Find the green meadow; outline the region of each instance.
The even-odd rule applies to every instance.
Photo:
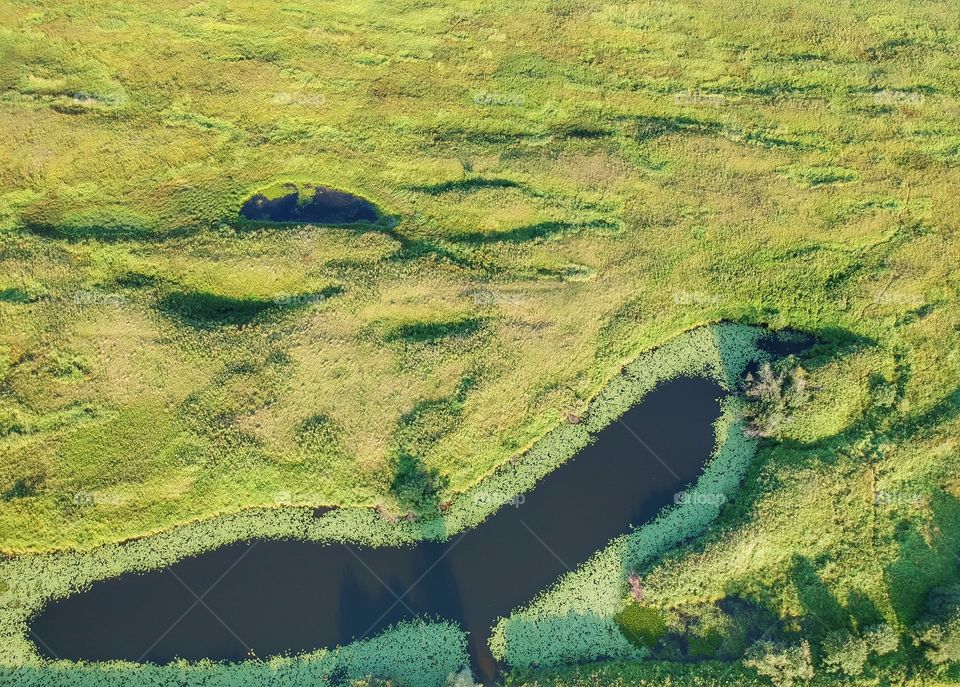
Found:
[[[960,15],[951,3],[911,0],[783,2],[779,0],[609,3],[536,0],[477,2],[384,1],[0,0],[0,553],[17,566],[45,554],[76,556],[270,509],[280,519],[295,506],[376,510],[378,522],[425,523],[557,427],[571,426],[627,364],[701,325],[728,322],[810,332],[820,343],[799,359],[809,391],[801,404],[772,399],[776,421],[759,434],[742,484],[706,532],[624,570],[617,619],[629,661],[567,666],[523,657],[507,680],[515,685],[950,684],[960,677]],[[378,207],[379,221],[346,226],[272,225],[241,220],[240,207],[255,192],[275,197],[283,183],[327,186],[358,195]],[[544,609],[569,609],[565,582],[503,622],[523,629]],[[644,602],[629,601],[626,571],[642,579]],[[456,654],[461,642],[445,625],[435,630]],[[381,658],[360,648],[356,665],[380,667]],[[19,582],[3,578],[0,595]]]

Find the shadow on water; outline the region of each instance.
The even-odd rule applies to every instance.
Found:
[[[455,620],[468,633],[472,668],[488,683],[499,670],[486,643],[495,620],[530,600],[564,574],[589,558],[611,539],[648,520],[698,477],[714,446],[713,424],[720,415],[721,386],[707,379],[681,377],[659,385],[625,415],[595,435],[595,442],[477,527],[445,542],[422,542],[414,546],[376,548],[330,543],[267,540],[234,544],[184,560],[166,569],[98,581],[87,591],[47,605],[31,624],[46,656],[92,661],[119,659],[165,663],[176,658],[238,660],[314,650],[372,636],[394,623],[416,617]]]

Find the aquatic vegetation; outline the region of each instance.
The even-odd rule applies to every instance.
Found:
[[[588,661],[603,657],[625,658],[638,656],[637,650],[621,633],[615,619],[625,606],[624,591],[629,571],[637,570],[684,541],[703,532],[737,490],[754,456],[756,443],[744,434],[738,418],[740,404],[731,396],[717,427],[717,449],[695,485],[676,498],[676,505],[665,510],[654,521],[640,525],[629,534],[614,540],[591,560],[570,573],[528,605],[502,620],[495,628],[490,643],[495,655],[514,667]],[[760,333],[749,328],[724,326],[698,330],[648,355],[646,369],[655,369],[666,378],[678,374],[711,373],[724,383],[734,387],[750,361],[762,355],[755,346]],[[644,384],[642,367],[634,378],[629,367],[595,403],[598,414],[588,413],[588,427],[598,417],[616,417],[617,408],[628,399],[627,393]]]
[[[85,588],[94,581],[129,571],[156,569],[181,559],[227,543],[255,538],[297,537],[310,540],[355,542],[377,545],[394,545],[425,538],[444,539],[466,528],[476,526],[511,497],[534,488],[538,480],[567,460],[590,441],[590,433],[611,423],[661,381],[683,374],[711,374],[722,379],[738,377],[738,370],[759,354],[755,345],[762,332],[756,328],[731,325],[698,328],[632,361],[589,405],[582,422],[574,425],[563,420],[512,465],[491,473],[472,488],[456,495],[444,511],[422,520],[390,522],[373,509],[336,509],[316,519],[310,509],[282,508],[249,511],[198,522],[121,545],[99,547],[88,552],[67,552],[49,555],[19,557],[0,563],[0,579],[17,580],[0,598],[0,666],[36,665],[39,659],[25,629],[30,616],[48,599],[61,597]],[[561,650],[593,636],[597,646],[608,646],[615,636],[626,642],[610,619],[560,617],[551,622],[554,632],[569,633],[571,642],[554,644]],[[712,488],[708,476],[722,470],[730,460],[721,450],[708,466],[705,488]],[[606,579],[619,605],[622,593],[622,563],[616,562],[617,573]],[[669,545],[655,539],[645,544],[642,538],[635,542],[637,547]],[[568,660],[577,658],[576,648],[566,655]],[[728,412],[721,424],[727,427],[731,417]],[[643,560],[637,554],[629,564]]]
[[[292,657],[277,657],[266,660],[251,660],[240,663],[221,663],[206,661],[195,663],[179,662],[164,666],[118,662],[104,663],[76,663],[60,661],[39,665],[28,663],[18,666],[0,665],[0,679],[25,687],[118,687],[132,685],[177,685],[181,687],[222,687],[258,684],[268,684],[280,687],[311,685],[319,687],[336,687],[369,678],[391,680],[396,684],[412,687],[433,687],[444,684],[449,676],[458,674],[467,661],[465,636],[453,624],[413,622],[398,625],[371,639],[358,641],[331,651],[325,650]]]

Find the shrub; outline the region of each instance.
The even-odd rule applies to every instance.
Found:
[[[483,687],[475,682],[472,672],[469,668],[465,667],[458,672],[448,675],[447,680],[447,687]]]
[[[762,365],[756,375],[748,373],[745,379],[744,392],[748,400],[744,412],[744,417],[749,423],[745,433],[752,437],[778,437],[793,412],[803,406],[810,399],[810,390],[806,371],[802,367],[794,366],[792,356],[775,364],[767,362]]]
[[[876,626],[869,628],[864,632],[864,637],[869,645],[871,652],[879,656],[886,655],[895,651],[899,648],[900,637],[894,629],[886,624],[881,624]]]
[[[391,484],[391,490],[402,508],[420,514],[432,514],[437,512],[439,505],[439,493],[447,487],[448,480],[440,474],[436,468],[427,468],[418,458],[407,452],[402,450],[397,453],[394,463],[394,474]]]
[[[927,597],[925,618],[918,628],[916,643],[923,649],[925,657],[936,666],[945,666],[951,664],[960,663],[960,584],[933,589]]]
[[[809,643],[804,640],[797,646],[786,646],[766,641],[760,641],[754,644],[748,652],[743,661],[744,666],[754,669],[759,675],[769,678],[776,687],[788,687],[811,680],[814,674]]]
[[[846,630],[828,632],[823,644],[824,655],[823,664],[829,671],[843,674],[853,677],[862,674],[870,652],[870,647],[865,639]]]
[[[933,664],[937,666],[960,663],[960,613],[955,613],[953,617],[941,623],[928,623],[923,625],[917,641],[923,649],[925,657]]]

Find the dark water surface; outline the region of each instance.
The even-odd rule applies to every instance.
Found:
[[[241,208],[241,216],[248,220],[271,222],[294,222],[324,224],[348,224],[358,222],[376,222],[380,217],[373,204],[364,199],[339,190],[323,187],[316,187],[313,196],[306,202],[302,202],[296,187],[291,185],[290,193],[271,199],[261,194],[257,194],[248,199]]]
[[[606,545],[609,540],[650,519],[680,491],[696,481],[714,446],[713,423],[719,418],[722,389],[712,380],[681,377],[658,386],[620,419],[597,434],[595,442],[545,478],[516,505],[506,505],[481,525],[444,543],[426,542],[410,547],[373,548],[298,541],[260,541],[230,545],[142,575],[129,574],[95,583],[89,591],[49,604],[31,624],[45,656],[92,661],[119,659],[165,663],[175,658],[241,660],[253,653],[259,657],[331,647],[375,634],[394,622],[426,615],[457,621],[469,634],[472,667],[488,682],[497,669],[486,643],[495,620],[521,605]]]

